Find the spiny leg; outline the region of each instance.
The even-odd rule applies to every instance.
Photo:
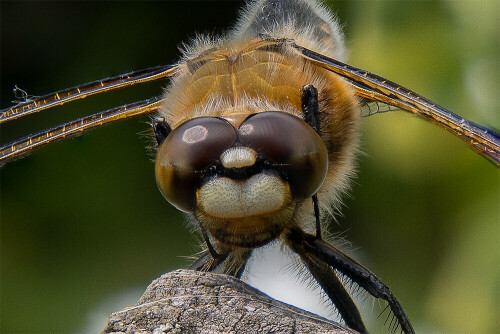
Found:
[[[366,333],[366,329],[359,311],[351,297],[338,277],[333,268],[323,261],[320,260],[306,250],[300,242],[296,242],[296,239],[293,234],[291,237],[287,236],[287,243],[292,250],[298,254],[314,278],[328,296],[337,309],[347,326],[361,333]]]
[[[236,252],[229,253],[225,254],[221,254],[214,258],[210,252],[207,250],[202,253],[200,257],[187,268],[191,270],[211,272],[215,271],[225,260],[226,262],[225,266],[223,270],[224,273],[240,279],[244,271],[249,258],[251,255],[251,250],[246,251],[242,253],[236,254]]]
[[[188,269],[193,270],[210,272],[215,271],[220,264],[225,261],[228,256],[231,252],[224,252],[218,253],[215,249],[211,243],[208,235],[205,229],[200,226],[207,248],[202,254]]]
[[[230,275],[240,279],[244,271],[249,258],[252,253],[252,249],[244,249],[231,252],[227,258],[223,272],[228,275]]]
[[[321,231],[318,200],[316,194],[312,197],[316,223],[316,236],[309,235],[298,229],[291,230],[287,237],[289,246],[299,254],[312,274],[332,300],[338,307],[339,311],[346,322],[350,327],[361,332],[365,331],[361,317],[349,294],[344,289],[333,269],[339,270],[374,296],[386,300],[405,333],[414,333],[413,329],[401,305],[386,286],[370,271],[338,249],[330,245],[321,239]],[[302,110],[304,114],[304,119],[321,137],[318,94],[317,89],[311,85],[304,85],[302,89]],[[329,269],[327,270],[320,264],[322,263]]]
[[[208,250],[207,250],[202,253],[203,254],[188,267],[189,270],[203,271],[210,272],[215,271],[218,266],[225,260],[228,255],[229,254],[222,255],[216,258],[213,257]]]
[[[312,85],[304,85],[302,88],[301,104],[305,122],[308,124],[321,136],[321,126],[319,112],[318,90]],[[318,199],[316,194],[312,196],[313,204],[316,222],[316,238],[321,239],[321,229],[319,209],[319,204]]]
[[[316,227],[316,237],[317,239],[321,239],[322,237],[321,228],[320,217],[319,206],[319,202],[317,196],[317,194],[314,194],[312,197],[314,211]]]
[[[310,256],[331,267],[341,272],[368,292],[373,296],[387,301],[391,310],[395,316],[403,332],[407,334],[415,333],[412,326],[404,310],[398,300],[392,294],[388,287],[382,282],[369,270],[340,250],[320,239],[317,239],[314,235],[308,234],[297,228],[293,228],[288,232],[286,236],[289,246],[301,256]]]
[[[310,255],[305,253],[298,253],[304,263],[311,273],[314,278],[320,285],[336,307],[347,326],[361,333],[367,333],[360,313],[356,305],[333,269],[329,266]]]
[[[222,257],[223,255],[225,260],[225,258],[230,253],[226,252],[222,253],[221,251],[220,255],[215,249],[212,244],[208,235],[207,231],[202,227],[202,233],[209,252],[214,259],[217,259]]]
[[[224,261],[226,263],[222,272],[240,279],[245,269],[248,260],[252,253],[252,249],[243,249],[222,251],[221,249],[215,249],[212,244],[206,230],[202,228],[202,233],[208,249],[202,253],[202,255],[187,269],[194,270],[211,272],[216,270]]]

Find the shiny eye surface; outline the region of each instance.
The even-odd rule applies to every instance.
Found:
[[[189,121],[181,125],[172,131],[158,149],[155,166],[155,173],[158,186],[164,197],[172,204],[180,210],[189,212],[193,210],[194,206],[196,188],[200,180],[200,174],[218,160],[221,154],[235,143],[237,138],[236,131],[230,124],[221,119],[209,117],[201,117]]]
[[[321,138],[309,125],[299,118],[286,113],[270,111],[252,115],[245,120],[237,130],[225,120],[211,117],[202,117],[191,120],[179,126],[170,133],[158,149],[155,167],[156,180],[161,193],[169,202],[182,211],[193,212],[196,206],[196,190],[200,187],[201,179],[206,171],[219,161],[224,152],[236,144],[250,148],[258,154],[260,160],[268,163],[268,168],[275,169],[290,186],[291,195],[294,200],[300,201],[312,196],[317,192],[324,180],[328,166],[327,151]]]
[[[253,115],[243,122],[238,130],[238,135],[240,143],[257,151],[259,155],[273,164],[286,176],[291,188],[292,194],[295,199],[300,200],[310,197],[316,193],[323,182],[326,175],[328,164],[327,152],[321,137],[306,123],[297,117],[286,113],[269,111]]]

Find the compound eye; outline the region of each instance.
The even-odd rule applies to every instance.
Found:
[[[172,131],[158,148],[155,166],[156,181],[159,188],[164,197],[172,204],[179,209],[186,212],[192,212],[195,204],[195,193],[202,175],[205,170],[218,160],[221,154],[235,143],[237,138],[236,131],[230,124],[223,120],[210,117],[201,117],[186,122]]]
[[[274,164],[285,176],[290,185],[293,197],[297,200],[303,200],[313,195],[318,191],[326,176],[328,165],[327,151],[321,137],[307,123],[295,116],[281,112],[270,111],[256,114],[244,121],[238,129],[238,133],[241,144],[252,148],[258,152],[260,156]]]

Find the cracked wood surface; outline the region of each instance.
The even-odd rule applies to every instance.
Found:
[[[178,270],[163,275],[151,283],[136,305],[128,307],[111,314],[103,333],[152,333],[156,334],[169,333],[317,333],[350,334],[357,333],[340,324],[273,299],[243,282],[231,276],[187,270]]]

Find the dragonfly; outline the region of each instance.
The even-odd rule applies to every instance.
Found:
[[[447,128],[451,132],[459,134],[462,130],[461,138],[472,144],[473,147],[494,162],[498,159],[495,151],[498,147],[496,136],[494,132],[472,123],[467,122],[448,113],[435,104],[428,101],[417,95],[367,72],[353,68],[338,62],[332,58],[327,58],[322,54],[298,44],[292,39],[271,38],[266,36],[262,38],[264,48],[289,48],[307,60],[319,64],[329,71],[342,75],[363,100],[371,100],[385,102],[419,115]],[[136,117],[132,109],[138,107],[138,113],[147,113],[155,110],[160,100],[150,99],[140,105],[130,106],[123,110],[125,117]],[[133,74],[140,77],[145,73],[149,80],[155,75],[166,77],[177,75],[175,66],[165,66]],[[23,143],[19,144],[9,145],[13,155],[3,154],[5,160],[24,154]],[[70,131],[73,126],[79,134],[78,124],[85,124],[81,122],[74,125],[66,125],[63,131],[66,138],[71,136]],[[99,116],[94,123],[88,122],[88,126],[101,126],[106,120]],[[61,90],[54,99],[56,104],[60,102],[65,92]],[[112,83],[109,87],[102,81],[98,81],[96,86],[101,86],[105,89],[112,87]],[[128,79],[121,78],[108,81],[120,84]],[[28,145],[40,143],[39,138],[33,137]],[[77,97],[79,93],[74,90],[69,92],[72,98]],[[18,116],[11,116],[6,110],[5,119]],[[96,85],[91,85],[86,88],[94,89]],[[31,151],[31,147],[27,145],[27,152]],[[442,117],[439,111],[444,112],[444,120]],[[81,86],[79,90],[84,90],[86,86]],[[27,112],[33,112],[36,108],[32,108]],[[488,144],[490,138],[494,144]],[[386,101],[388,95],[391,100]],[[23,104],[16,106],[22,108]],[[85,97],[89,92],[84,92]],[[29,105],[32,101],[26,101]],[[21,151],[15,151],[19,147]],[[376,82],[371,84],[370,80]],[[51,107],[50,103],[45,105]],[[375,89],[369,85],[374,85]],[[26,97],[27,100],[32,98]],[[44,133],[42,136],[47,137]]]

